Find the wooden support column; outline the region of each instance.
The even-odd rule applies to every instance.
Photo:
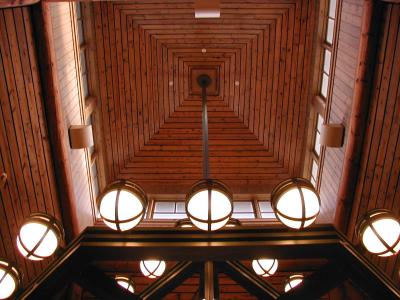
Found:
[[[204,264],[204,294],[205,300],[214,300],[214,265],[212,261],[206,261]]]
[[[345,153],[342,176],[337,197],[337,204],[335,218],[335,226],[343,232],[347,232],[348,224],[353,206],[354,195],[358,179],[358,175],[360,166],[360,158],[362,150],[367,117],[369,109],[372,81],[374,71],[379,27],[381,16],[381,5],[380,1],[370,0],[365,0],[364,3],[360,43],[359,47],[358,64],[354,89],[352,109],[348,134],[348,140]]]
[[[54,169],[56,176],[58,195],[60,203],[67,242],[69,242],[79,234],[77,214],[76,213],[76,202],[73,185],[67,146],[67,133],[64,127],[64,119],[58,80],[55,53],[53,42],[53,36],[49,2],[41,2],[32,7],[33,24],[39,63],[44,105],[52,152]]]

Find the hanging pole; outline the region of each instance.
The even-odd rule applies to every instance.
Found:
[[[197,81],[199,85],[202,89],[202,136],[203,144],[202,142],[203,152],[203,178],[207,180],[209,177],[209,169],[208,136],[208,127],[207,104],[207,88],[211,83],[211,78],[207,75],[203,74],[198,76]]]

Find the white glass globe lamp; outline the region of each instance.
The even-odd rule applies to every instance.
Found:
[[[298,285],[301,284],[304,278],[305,277],[301,274],[296,274],[289,276],[286,281],[284,289],[286,293],[287,292]]]
[[[232,194],[226,185],[219,181],[215,180],[201,180],[194,185],[186,198],[186,212],[191,222],[198,228],[205,231],[213,231],[221,228],[227,224],[233,212]]]
[[[34,213],[27,219],[26,219],[21,227],[17,237],[17,248],[24,257],[32,260],[39,261],[51,256],[55,252],[62,242],[64,238],[64,232],[60,223],[54,217],[41,213]]]
[[[400,225],[399,220],[388,210],[382,209],[378,209],[369,212],[361,219],[357,225],[356,229],[359,239],[367,250],[372,253],[382,257],[392,256],[398,253],[400,249]]]
[[[132,293],[134,293],[134,285],[133,281],[129,278],[125,276],[119,275],[118,274],[115,278],[116,281],[118,285]]]
[[[147,203],[147,198],[145,193],[142,188],[132,182],[121,180],[110,184],[107,188],[99,197],[98,204],[99,202],[99,213],[104,223],[111,228],[118,231],[126,231],[131,229],[138,225],[144,216]]]
[[[140,268],[143,275],[149,278],[153,279],[161,276],[164,272],[166,268],[166,264],[165,261],[153,260],[147,260],[143,261],[140,261]]]
[[[9,299],[21,286],[21,275],[16,267],[12,263],[5,259],[0,259],[0,299]]]
[[[320,210],[320,199],[318,194],[312,184],[307,180],[303,178],[291,178],[280,183],[271,193],[271,203],[275,216],[285,225],[291,228],[298,229],[302,229],[312,224],[316,219]]]
[[[258,259],[252,261],[252,266],[255,273],[263,277],[268,277],[272,275],[277,271],[278,265],[278,260],[276,259]]]

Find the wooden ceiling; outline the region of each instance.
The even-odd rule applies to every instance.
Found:
[[[262,1],[223,1],[221,5],[221,19],[194,19],[194,1],[171,1],[157,0],[147,3],[142,1],[94,3],[94,10],[100,93],[100,117],[102,125],[108,182],[119,178],[129,179],[143,186],[149,194],[185,194],[191,185],[202,177],[201,126],[201,101],[193,81],[197,74],[207,72],[218,75],[216,85],[208,98],[211,176],[229,184],[235,193],[269,193],[273,187],[283,179],[302,174],[305,149],[305,140],[309,102],[308,86],[310,71],[315,12],[315,1],[296,0]]]

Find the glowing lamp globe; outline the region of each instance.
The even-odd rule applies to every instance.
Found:
[[[267,277],[273,275],[276,271],[278,267],[278,260],[276,259],[260,259],[256,260],[252,260],[252,266],[255,273],[263,277]]]
[[[4,259],[0,259],[0,299],[7,299],[11,297],[20,287],[21,285],[21,276],[19,272],[15,266],[11,263],[8,261]]]
[[[304,278],[305,277],[301,274],[296,274],[289,276],[286,281],[284,289],[286,293],[287,292],[298,285],[301,284]]]
[[[213,231],[221,228],[228,222],[233,212],[232,195],[230,191],[222,182],[214,180],[201,180],[194,185],[186,198],[186,212],[191,222],[199,229],[207,231]]]
[[[143,261],[140,261],[140,268],[144,276],[148,277],[153,279],[161,276],[164,272],[166,268],[166,264],[165,261],[151,260],[147,260]]]
[[[282,182],[272,191],[271,198],[271,205],[276,216],[283,224],[291,228],[302,229],[312,224],[318,215],[320,210],[320,199],[318,194],[311,183],[307,180],[303,178],[292,178]]]
[[[147,198],[145,193],[142,188],[135,184],[128,181],[116,181],[107,187],[107,189],[99,196],[99,209],[100,215],[104,223],[109,227],[115,230],[122,231],[126,231],[131,229],[138,225],[143,218],[145,213],[145,209],[147,205]]]
[[[46,214],[36,213],[31,215],[28,219],[26,219],[21,228],[17,237],[17,246],[21,254],[26,258],[37,261],[42,260],[52,255],[60,245],[64,238],[64,232],[60,223],[56,219]]]
[[[134,284],[132,280],[125,276],[117,275],[115,278],[116,281],[118,285],[132,293],[134,293]]]
[[[400,249],[400,225],[399,220],[388,210],[380,209],[371,211],[365,215],[357,225],[357,233],[359,239],[367,250],[372,253],[382,257],[391,256],[397,254]]]

